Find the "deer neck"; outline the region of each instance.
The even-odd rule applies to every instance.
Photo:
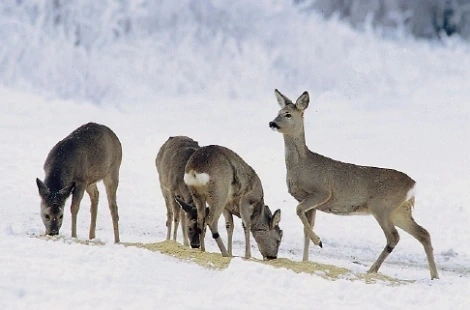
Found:
[[[303,129],[300,134],[296,135],[289,135],[285,134],[284,136],[285,152],[285,156],[286,164],[291,163],[296,163],[307,157],[308,151],[306,144],[305,137],[305,133]]]
[[[267,222],[266,224],[265,217],[265,209],[264,202],[261,202],[257,204],[257,205],[253,210],[253,212],[251,216],[251,226],[250,230],[254,233],[258,231],[263,231],[267,230],[269,226]]]

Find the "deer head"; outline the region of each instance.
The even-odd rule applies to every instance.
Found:
[[[181,207],[186,214],[188,219],[187,224],[188,237],[192,248],[200,248],[200,235],[197,229],[197,208],[193,205],[189,204],[182,200],[179,196],[175,196],[176,201]],[[206,217],[208,214],[210,208],[206,208]]]
[[[75,182],[65,187],[58,191],[52,191],[40,180],[36,178],[36,181],[41,199],[41,203],[40,207],[41,211],[41,217],[44,224],[46,231],[44,232],[48,235],[58,235],[63,221],[64,206],[67,199],[71,193],[75,185]]]
[[[291,100],[281,93],[276,89],[275,92],[276,97],[281,109],[278,113],[278,116],[274,120],[269,123],[270,128],[279,132],[286,135],[295,136],[302,134],[303,130],[303,118],[304,110],[308,108],[309,102],[309,95],[306,91],[301,95],[300,95],[295,104]]]

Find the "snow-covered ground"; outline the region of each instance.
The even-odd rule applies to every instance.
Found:
[[[159,75],[151,75],[153,45],[147,45],[147,67],[118,48],[111,57],[114,62],[103,63],[99,53],[82,58],[72,74],[61,76],[63,66],[68,66],[67,51],[35,67],[33,53],[16,58],[6,46],[0,46],[1,66],[10,69],[8,79],[3,71],[0,94],[0,190],[2,201],[0,212],[0,309],[161,309],[289,309],[309,309],[315,307],[371,309],[467,309],[470,304],[470,190],[470,72],[470,47],[457,40],[443,42],[383,41],[371,33],[359,34],[334,21],[328,22],[312,17],[290,18],[282,40],[274,33],[282,30],[283,14],[297,15],[274,6],[269,19],[274,30],[270,33],[268,24],[257,24],[259,33],[248,37],[239,54],[213,58],[199,45],[190,55],[192,41],[173,55],[167,54],[168,91]],[[411,284],[396,287],[385,283],[368,284],[344,279],[332,281],[314,275],[297,273],[235,258],[226,270],[211,270],[158,253],[113,244],[112,226],[103,185],[98,185],[101,193],[98,215],[97,238],[107,244],[103,246],[89,246],[70,242],[69,200],[61,233],[65,240],[51,241],[30,237],[45,232],[39,214],[39,200],[35,178],[44,178],[43,163],[52,146],[80,125],[90,121],[106,124],[116,132],[123,145],[123,158],[118,196],[122,242],[155,242],[164,241],[166,213],[154,163],[158,149],[169,136],[188,135],[203,145],[221,144],[237,152],[257,171],[263,183],[266,203],[273,209],[282,208],[281,227],[284,233],[279,256],[301,261],[304,234],[295,212],[296,202],[287,192],[285,181],[284,151],[282,136],[267,127],[279,110],[273,91],[275,87],[294,100],[306,89],[311,93],[311,103],[305,115],[306,139],[311,150],[342,161],[397,169],[406,172],[418,182],[414,218],[431,233],[440,279],[431,282],[424,252],[420,244],[403,231],[398,245],[379,271],[394,278],[416,280]],[[323,249],[311,245],[310,260],[344,267],[358,273],[365,272],[385,245],[384,235],[373,217],[342,217],[318,213],[315,228],[323,243]],[[55,99],[56,86],[81,87],[83,92],[94,88],[84,76],[88,76],[109,91],[107,99],[121,98],[116,105],[105,99],[100,106],[82,99],[91,97],[79,92],[74,100]],[[85,196],[79,213],[78,228],[79,239],[87,239],[89,223],[89,199]],[[234,255],[243,255],[244,245],[241,223],[236,219]],[[271,54],[255,41],[264,35],[275,49]],[[208,236],[206,243],[207,251],[218,252],[215,242]],[[50,49],[37,50],[38,58],[61,47],[51,45]],[[177,89],[193,80],[200,85],[186,88],[180,96]],[[253,241],[253,255],[261,258]],[[73,84],[78,75],[84,85]],[[50,73],[52,85],[44,86]],[[15,60],[30,68],[18,68]],[[43,95],[32,94],[44,87]],[[271,2],[265,0],[259,10]],[[34,74],[28,81],[28,69]],[[187,63],[188,71],[180,71]]]
[[[103,122],[115,130],[123,145],[124,154],[118,198],[120,215],[121,239],[125,242],[153,242],[165,240],[165,209],[159,189],[154,160],[159,147],[169,135],[186,134],[198,140],[201,145],[222,144],[238,152],[256,169],[262,179],[268,204],[283,211],[281,224],[284,234],[280,256],[300,261],[302,248],[302,230],[295,213],[295,203],[285,189],[282,136],[268,129],[267,123],[276,115],[278,109],[274,95],[263,102],[194,101],[176,100],[120,107],[98,107],[93,104],[51,100],[4,90],[0,92],[1,102],[1,188],[3,203],[0,213],[0,285],[2,309],[41,308],[132,308],[153,309],[165,306],[172,309],[255,308],[307,308],[317,306],[400,308],[404,307],[429,308],[465,307],[470,301],[467,293],[470,282],[469,212],[468,149],[466,142],[470,138],[464,110],[452,111],[442,108],[367,111],[328,106],[326,100],[316,97],[306,115],[307,138],[311,148],[339,159],[358,163],[392,167],[408,172],[419,184],[414,218],[431,232],[441,280],[430,281],[424,253],[419,243],[404,233],[398,246],[380,270],[384,274],[401,279],[412,279],[418,282],[401,287],[392,287],[385,284],[367,284],[342,280],[332,282],[313,275],[301,274],[235,259],[227,270],[215,271],[149,251],[112,244],[112,226],[104,194],[100,202],[97,235],[107,246],[89,246],[31,238],[30,234],[43,234],[35,177],[43,178],[42,164],[50,148],[59,140],[81,124],[90,121]],[[318,214],[315,231],[322,237],[324,248],[311,247],[311,260],[345,267],[364,273],[386,243],[383,234],[372,217],[342,217]],[[89,223],[88,198],[84,198],[79,218],[79,239],[86,239]],[[237,255],[243,255],[243,233],[237,220],[234,249]],[[68,212],[60,234],[70,238],[70,216]],[[208,238],[208,251],[217,251],[214,241]],[[439,106],[436,99],[430,106]]]

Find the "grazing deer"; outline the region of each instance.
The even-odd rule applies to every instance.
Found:
[[[166,223],[167,231],[167,235],[166,240],[170,240],[171,235],[172,223],[174,223],[173,236],[175,242],[177,238],[177,232],[180,220],[183,234],[183,244],[188,247],[188,237],[192,248],[199,248],[199,236],[191,225],[187,224],[196,223],[196,210],[188,210],[187,217],[175,200],[175,196],[182,198],[186,203],[192,204],[192,196],[183,180],[186,164],[190,156],[200,147],[197,142],[190,138],[185,136],[177,136],[175,137],[170,137],[161,147],[158,153],[155,161],[159,179],[160,186],[165,202],[167,210],[167,219]],[[191,234],[188,235],[188,229]]]
[[[41,217],[46,229],[46,235],[58,235],[62,224],[65,202],[72,192],[71,212],[72,216],[72,237],[77,238],[77,229],[76,224],[80,203],[85,191],[89,194],[91,201],[91,221],[89,233],[89,239],[95,238],[95,234],[99,194],[96,182],[103,180],[105,187],[113,224],[115,242],[119,243],[118,208],[116,201],[116,193],[119,181],[119,173],[122,157],[122,150],[120,141],[112,130],[105,126],[94,123],[89,123],[81,126],[55,145],[50,151],[44,164],[45,176],[44,182],[38,179],[36,181],[41,199]]]
[[[199,245],[199,236],[197,226],[197,209],[194,203],[189,204],[184,201],[178,196],[176,196],[175,200],[188,215],[191,219],[188,223],[188,236],[190,240],[194,240],[198,242],[197,244]],[[232,203],[226,205],[223,214],[225,220],[228,239],[228,243],[227,250],[228,256],[232,256],[232,245],[234,225],[233,218],[233,214],[240,218],[239,208]],[[207,217],[209,213],[209,208],[206,207],[205,213]],[[243,229],[246,229],[243,223]]]
[[[412,208],[414,204],[414,193],[415,181],[405,174],[396,170],[363,166],[340,162],[310,151],[306,146],[303,114],[309,103],[309,96],[306,91],[298,98],[295,104],[276,89],[275,94],[281,109],[276,118],[268,125],[273,129],[283,134],[285,149],[286,175],[288,191],[299,203],[297,207],[297,214],[304,225],[304,247],[303,260],[307,262],[309,251],[309,240],[322,248],[322,243],[317,235],[313,232],[316,210],[339,215],[370,214],[375,217],[385,234],[387,240],[387,244],[368,272],[376,273],[383,262],[392,251],[399,241],[399,235],[396,226],[413,236],[423,245],[427,257],[432,280],[439,277],[435,265],[430,235],[424,228],[416,223],[412,216]]]
[[[245,232],[245,258],[251,258],[250,236],[251,232],[264,259],[276,259],[282,237],[282,231],[279,227],[281,216],[281,210],[276,210],[273,215],[268,207],[264,203],[262,184],[254,169],[250,166],[236,153],[222,146],[211,145],[201,148],[192,154],[186,165],[184,179],[192,195],[197,211],[197,221],[196,226],[200,239],[201,251],[205,251],[204,241],[206,224],[208,225],[217,244],[223,256],[232,256],[233,214],[241,218]],[[229,243],[228,252],[218,232],[218,221],[222,212],[226,218]],[[209,206],[206,212],[206,201]]]

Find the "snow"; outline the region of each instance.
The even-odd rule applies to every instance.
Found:
[[[62,56],[36,67],[16,67],[17,62],[33,64],[31,53],[18,60],[7,48],[1,49],[2,65],[10,68],[8,80],[3,72],[0,93],[0,185],[2,200],[0,211],[0,309],[131,309],[190,309],[239,308],[304,309],[318,307],[354,309],[374,308],[389,309],[466,309],[470,303],[468,292],[470,285],[470,179],[470,129],[469,46],[457,40],[429,43],[409,40],[385,41],[370,33],[358,34],[337,22],[299,16],[286,26],[287,42],[273,44],[268,25],[258,24],[259,35],[248,35],[248,42],[263,41],[247,47],[250,55],[245,62],[244,53],[220,58],[204,56],[202,47],[191,41],[184,43],[195,48],[194,55],[179,49],[174,55],[166,54],[165,70],[176,69],[165,83],[151,75],[139,77],[139,58],[130,60],[128,53],[114,47],[115,66],[100,61],[105,54],[91,54],[92,63],[78,54],[76,73],[57,74],[73,60],[66,44]],[[202,145],[219,144],[238,152],[257,172],[263,184],[266,202],[272,210],[279,208],[283,211],[280,226],[284,231],[279,256],[297,261],[302,259],[303,231],[295,210],[296,202],[287,192],[285,181],[284,148],[281,134],[269,130],[268,122],[275,118],[279,109],[274,93],[274,87],[294,100],[306,89],[312,101],[305,113],[306,140],[311,150],[339,160],[358,164],[392,168],[405,172],[417,181],[414,218],[430,232],[440,279],[431,281],[422,245],[400,230],[400,242],[381,267],[380,274],[416,282],[395,287],[384,281],[372,284],[345,279],[328,280],[316,275],[295,272],[235,258],[225,270],[212,270],[156,252],[113,244],[112,226],[103,185],[99,183],[100,197],[96,237],[106,245],[83,245],[70,240],[70,215],[68,206],[58,241],[32,237],[45,233],[39,214],[39,199],[35,179],[44,177],[42,166],[51,146],[81,125],[92,120],[110,126],[121,140],[123,152],[118,198],[121,242],[162,242],[166,235],[166,213],[154,162],[158,149],[170,135],[189,135]],[[347,268],[358,274],[367,271],[385,245],[384,235],[374,219],[366,216],[346,217],[317,213],[315,228],[323,243],[323,249],[311,245],[310,261]],[[85,95],[88,86],[73,84],[79,74],[90,74],[91,84],[99,77],[97,88],[103,86],[108,92],[99,105],[95,104],[96,93]],[[78,239],[86,241],[89,227],[89,198],[84,197],[78,217]],[[244,255],[244,240],[240,220],[235,218],[234,255]],[[280,8],[275,6],[270,13],[273,31],[282,30]],[[215,243],[208,235],[206,251],[219,252]],[[189,86],[180,94],[176,91],[181,83],[191,83],[193,77],[197,86]],[[70,86],[66,95],[54,87]],[[43,57],[48,49],[40,49],[35,57]],[[261,258],[253,241],[253,256]],[[267,41],[272,42],[273,51],[267,52]],[[151,55],[150,45],[143,53]],[[298,13],[288,10],[289,18]],[[269,6],[265,0],[259,10]],[[130,75],[115,73],[121,69]],[[36,74],[28,80],[28,71]],[[185,64],[189,70],[180,73]],[[213,83],[213,91],[206,90]]]

